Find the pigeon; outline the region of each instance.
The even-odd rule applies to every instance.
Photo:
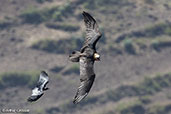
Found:
[[[26,100],[29,102],[33,102],[38,100],[44,93],[44,91],[48,90],[49,88],[46,87],[47,83],[48,85],[49,79],[48,75],[45,71],[41,71],[41,73],[39,77],[39,79],[36,86],[32,91],[32,95]]]
[[[84,21],[86,28],[86,35],[84,43],[80,51],[73,51],[69,56],[69,60],[73,62],[79,62],[80,66],[80,85],[77,90],[76,94],[73,100],[73,103],[76,104],[83,100],[88,94],[92,86],[95,79],[94,66],[94,62],[96,61],[100,61],[100,54],[97,53],[96,48],[96,44],[101,37],[102,35],[97,24],[96,20],[88,13],[84,11],[83,10],[82,16],[83,14]]]

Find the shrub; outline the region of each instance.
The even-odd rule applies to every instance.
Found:
[[[43,22],[50,21],[50,20],[53,21],[62,21],[63,16],[64,17],[68,17],[66,16],[69,15],[72,11],[69,3],[66,4],[62,6],[55,6],[51,8],[45,8],[41,10],[35,9],[36,8],[31,8],[26,10],[21,14],[19,16],[23,21],[24,23],[35,24],[39,24]]]
[[[46,26],[47,27],[53,29],[57,29],[65,31],[76,31],[80,29],[80,27],[76,25],[64,23],[60,24],[51,23],[47,23]]]
[[[122,42],[124,43],[124,47],[125,51],[129,53],[130,54],[136,54],[136,50],[132,42],[132,40],[128,39],[126,39]]]
[[[41,3],[43,3],[47,1],[50,2],[54,0],[36,0],[36,2]]]
[[[52,72],[56,72],[56,73],[60,72],[63,68],[64,67],[55,66],[54,68],[50,69]]]
[[[7,21],[0,21],[0,30],[6,29],[7,28],[11,26],[13,24],[11,22]]]
[[[52,40],[42,40],[34,43],[31,47],[31,48],[39,50],[41,50],[51,53],[60,53],[58,54],[70,53],[75,50],[79,50],[81,48],[82,40],[78,38],[69,38],[71,39],[67,39],[63,40],[63,39],[58,41]]]
[[[47,0],[36,0],[36,2],[41,3],[45,2]]]
[[[143,104],[147,104],[151,103],[150,96],[142,96],[139,98],[140,100]]]
[[[107,102],[116,102],[122,99],[123,98],[133,96],[140,96],[140,99],[136,100],[132,102],[126,103],[122,103],[117,106],[115,111],[119,112],[121,114],[145,114],[146,110],[144,106],[149,103],[151,102],[149,97],[150,95],[160,91],[164,88],[169,87],[171,86],[171,74],[166,74],[162,76],[160,76],[162,75],[151,78],[145,78],[142,82],[137,84],[138,85],[123,85],[113,90],[109,90],[103,93],[96,96],[92,96],[92,97],[87,96],[86,100],[84,100],[77,105],[70,103],[71,101],[65,103],[56,107],[50,108],[46,110],[46,112],[54,114],[59,113],[59,112],[62,113],[72,112],[86,106],[87,105],[101,104],[105,104]],[[165,111],[171,110],[170,109],[170,107],[168,105],[165,109]],[[151,113],[154,114],[165,114],[164,112],[162,113]],[[161,86],[165,83],[168,86]],[[160,81],[159,79],[160,77]]]
[[[157,51],[159,51],[163,48],[171,47],[171,41],[156,41],[152,43],[151,46],[153,48]]]
[[[140,87],[139,85],[140,89],[142,86],[146,92],[150,94],[152,94],[156,92],[161,90],[161,88],[159,84],[155,81],[155,79],[150,78],[146,77],[143,82],[144,83],[141,83]]]
[[[158,24],[151,26],[147,27],[144,31],[144,32],[146,35],[144,36],[149,37],[156,37],[157,36],[167,34],[165,35],[170,35],[170,31],[171,25],[170,23],[158,23]]]
[[[37,79],[37,78],[39,75],[38,73],[34,72],[27,73],[25,72],[7,72],[9,73],[4,73],[0,75],[0,85],[1,89],[4,89],[8,87],[23,86],[31,87],[36,83]]]
[[[122,54],[123,53],[121,49],[122,48],[119,48],[113,45],[108,45],[107,50],[105,51],[107,51],[114,54]]]
[[[170,26],[166,27],[165,31],[165,35],[166,34],[170,36],[171,36],[171,23]]]
[[[128,5],[129,4],[128,0],[118,0],[120,1],[116,0],[107,0],[109,1],[103,0],[95,0],[93,1],[89,0],[85,2],[84,1],[83,6],[86,8],[91,9],[96,8],[107,7],[112,6],[113,8],[113,6],[117,7],[121,7],[125,5]],[[102,7],[99,7],[100,6]]]
[[[137,38],[141,38],[145,37],[152,38],[158,37],[162,35],[166,35],[170,36],[171,34],[171,23],[157,23],[159,24],[152,25],[147,27],[142,30],[136,31],[131,31],[130,33],[126,33],[119,36],[118,37],[115,42],[118,43],[119,43],[129,38],[129,39],[131,38],[135,38],[133,37]]]
[[[145,109],[142,104],[139,100],[135,100],[137,101],[126,103],[121,103],[117,106],[116,111],[120,113],[121,114],[145,114]]]
[[[164,105],[160,105],[158,104],[156,105],[155,105],[149,108],[148,110],[149,114],[169,114],[170,111],[171,113],[171,104]]]

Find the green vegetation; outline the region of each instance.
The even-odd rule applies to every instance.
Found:
[[[36,114],[46,114],[43,109],[37,109],[36,112]]]
[[[121,104],[117,105],[116,111],[120,113],[121,114],[144,114],[145,112],[145,110],[142,103],[138,100],[133,101],[135,102],[123,103],[119,103]]]
[[[131,39],[126,39],[122,42],[124,43],[124,47],[125,51],[129,53],[130,54],[136,54],[136,50]]]
[[[116,39],[116,43],[119,43],[126,39],[131,38],[143,38],[147,37],[148,38],[153,38],[151,39],[158,37],[162,35],[165,35],[170,36],[171,34],[171,23],[167,23],[163,22],[164,23],[160,23],[146,27],[144,30],[134,31],[133,31],[129,33],[123,34]]]
[[[13,24],[11,22],[2,20],[0,22],[0,30],[6,29],[7,28],[11,26]]]
[[[54,0],[36,0],[36,2],[41,3],[43,3],[47,1],[50,2]]]
[[[110,45],[109,43],[107,49],[104,49],[106,53],[107,52],[109,51],[113,54],[118,54],[116,55],[121,54],[122,54],[122,48],[121,47],[116,45],[116,47],[114,44],[110,43]]]
[[[171,104],[163,105],[158,105],[160,104],[156,105],[155,105],[149,108],[148,110],[149,114],[169,114],[170,111],[171,113]]]
[[[35,0],[39,3],[42,3],[46,1],[47,0]]]
[[[53,29],[57,29],[65,31],[76,31],[80,29],[80,27],[76,25],[69,23],[71,24],[65,23],[56,24],[54,23],[48,23],[47,22],[46,27]]]
[[[79,65],[80,64],[76,63],[74,64],[68,69],[63,73],[63,75],[67,75],[72,73],[79,74],[80,70]]]
[[[157,51],[161,51],[162,49],[171,47],[171,41],[170,37],[163,36],[163,37],[150,38],[146,38],[134,39],[134,43],[133,41],[134,45],[137,45],[135,46],[139,47],[139,49],[143,50],[150,49],[148,48],[153,49]]]
[[[82,5],[86,8],[91,9],[97,8],[108,7],[110,6],[113,7],[113,5],[121,7],[122,6],[128,5],[129,4],[128,0],[118,0],[120,1],[116,0],[107,0],[109,1],[103,0],[98,0],[90,1],[92,0],[88,0]]]
[[[64,67],[56,66],[54,68],[50,69],[52,72],[56,72],[56,73],[60,72],[63,68]]]
[[[171,24],[169,27],[168,25],[166,29],[165,27],[165,32],[164,30],[165,34],[166,34],[170,36],[171,36]]]
[[[150,97],[152,96],[148,95],[146,96],[140,96],[139,100],[144,104],[148,104],[151,103]]]
[[[22,86],[26,86],[31,87],[36,83],[37,79],[37,77],[40,75],[36,72],[13,72],[9,73],[4,73],[0,74],[0,89],[4,89],[8,87]]]
[[[52,40],[42,40],[34,43],[31,47],[31,48],[39,50],[41,50],[51,53],[60,53],[58,54],[70,53],[74,50],[79,50],[81,48],[82,40],[79,38],[69,38],[71,39],[66,39],[62,40],[64,39],[58,41]]]
[[[159,76],[159,75],[153,78],[146,77],[142,83],[136,86],[137,88],[137,95],[151,95],[162,90],[162,88],[170,87],[171,85],[171,74],[167,74],[163,76]]]
[[[41,10],[33,8],[30,8],[26,10],[19,16],[23,21],[24,23],[35,24],[39,24],[43,22],[46,22],[51,20],[52,21],[62,21],[64,17],[65,19],[72,11],[72,10],[69,3],[66,4],[62,6],[53,6],[55,7],[41,9]]]
[[[160,51],[165,48],[170,48],[171,46],[171,41],[170,37],[171,33],[171,24],[166,22],[164,23],[160,23],[150,26],[149,26],[142,30],[137,31],[133,31],[129,33],[126,33],[121,35],[115,40],[114,45],[107,44],[111,47],[108,49],[120,50],[124,51],[130,54],[138,54],[142,52],[144,52],[148,50],[152,49],[156,51]],[[120,54],[119,52],[118,54]]]
[[[110,52],[110,53],[118,55],[118,54],[122,54],[123,51],[122,48],[123,50],[122,46],[117,44],[118,43],[110,42],[105,43],[107,44],[107,45],[103,47],[104,52]]]
[[[144,114],[145,110],[144,105],[150,103],[150,96],[158,92],[162,91],[162,89],[166,88],[171,87],[171,75],[169,72],[168,74],[160,75],[158,75],[152,78],[147,78],[147,77],[141,82],[137,84],[131,85],[123,85],[119,87],[114,90],[109,90],[102,94],[96,96],[90,97],[89,96],[83,101],[79,103],[81,104],[75,105],[69,102],[67,102],[63,104],[58,107],[54,107],[47,110],[45,111],[49,112],[53,112],[52,114],[57,112],[61,112],[65,113],[68,109],[71,112],[77,109],[79,109],[86,106],[96,104],[104,104],[109,101],[112,102],[117,102],[122,99],[128,97],[135,97],[136,95],[140,99],[135,102],[127,104],[122,104],[118,106],[117,110],[122,114],[128,114],[133,113],[137,114],[137,110],[142,110],[139,112],[143,112],[140,114]]]
[[[135,101],[127,103],[122,103],[118,105],[117,106],[116,111],[120,114],[169,114],[169,113],[171,110],[171,104],[161,105],[159,105],[159,104],[148,107],[140,101],[139,100],[135,100]]]
[[[164,35],[162,34],[166,35],[170,35],[171,31],[170,32],[171,28],[171,23],[160,23],[158,24],[157,24],[153,26],[151,26],[145,29],[144,32],[146,33],[145,36],[150,37],[155,37],[159,35]]]
[[[153,48],[157,51],[160,51],[162,48],[171,47],[171,41],[156,41],[152,43],[151,46]]]

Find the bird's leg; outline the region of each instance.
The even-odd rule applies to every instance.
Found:
[[[87,54],[85,53],[80,53],[80,55],[79,53],[80,57],[87,57]]]
[[[69,55],[69,57],[70,61],[75,62],[79,62],[79,58],[81,53],[78,51],[73,51],[72,54]]]

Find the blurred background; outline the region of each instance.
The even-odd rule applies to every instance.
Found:
[[[29,109],[31,114],[119,114],[171,114],[171,0],[0,0],[0,109]],[[71,102],[79,85],[79,63],[71,63],[68,59],[68,55],[74,50],[79,50],[83,43],[85,34],[85,28],[82,15],[82,11],[88,11],[97,21],[103,34],[103,36],[97,44],[97,49],[101,56],[101,61],[95,63],[96,80],[88,96],[80,104],[75,105]],[[37,102],[31,103],[27,103],[27,99],[31,94],[31,90],[35,85],[42,70],[44,70],[49,74],[50,80],[48,87],[50,88]]]

